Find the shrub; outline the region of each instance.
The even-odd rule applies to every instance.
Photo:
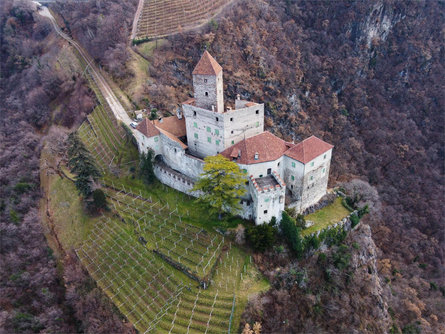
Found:
[[[436,283],[434,282],[430,282],[430,290],[437,291],[438,289],[438,287]]]
[[[359,223],[360,219],[358,215],[356,214],[351,214],[350,216],[351,224],[351,228],[354,228]]]
[[[306,226],[306,222],[304,216],[302,214],[298,214],[296,218],[296,226],[302,229],[304,229]]]
[[[93,213],[97,213],[107,208],[107,204],[106,197],[104,193],[101,189],[95,189],[92,193],[92,200],[89,204],[89,210]]]
[[[247,239],[255,251],[263,252],[271,247],[274,243],[276,239],[276,230],[274,226],[274,222],[271,220],[270,224],[265,224],[254,226],[249,226],[246,230],[246,235]]]
[[[333,260],[334,266],[338,269],[342,270],[345,269],[349,266],[349,263],[351,256],[350,252],[349,254],[349,249],[346,245],[342,244],[341,244],[338,249],[333,255]]]
[[[142,153],[140,157],[140,173],[143,180],[145,184],[149,185],[150,184],[155,181],[154,166],[154,151],[150,149],[146,153]]]

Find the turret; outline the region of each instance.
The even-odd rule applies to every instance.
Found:
[[[193,81],[195,104],[198,107],[208,110],[213,110],[220,113],[224,112],[223,89],[223,73],[222,68],[210,54],[208,51],[205,51],[193,72]]]

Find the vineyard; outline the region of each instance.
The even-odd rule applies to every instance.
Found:
[[[233,0],[173,0],[169,1],[165,0],[144,0],[144,3],[137,19],[136,31],[134,34],[136,40],[140,40],[160,38],[198,26],[204,23],[214,16],[226,5]]]
[[[91,276],[121,312],[140,333],[218,333],[237,332],[241,316],[249,294],[267,287],[259,276],[247,284],[243,282],[243,277],[254,276],[258,273],[252,264],[250,256],[234,246],[222,235],[216,232],[209,223],[215,217],[205,216],[195,205],[193,199],[157,183],[148,188],[129,171],[129,166],[136,167],[137,152],[128,133],[115,118],[95,86],[90,83],[98,98],[99,104],[78,129],[78,135],[94,157],[103,175],[101,182],[110,210],[94,222],[82,237],[83,241],[76,244],[76,253]]]

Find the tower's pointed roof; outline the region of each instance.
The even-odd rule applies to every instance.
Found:
[[[192,74],[195,75],[218,75],[221,70],[222,72],[222,68],[217,62],[210,54],[207,50],[203,53],[203,54],[200,60],[196,66]]]

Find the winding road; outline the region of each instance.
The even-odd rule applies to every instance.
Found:
[[[89,67],[91,75],[114,114],[116,118],[124,123],[129,126],[132,121],[112,90],[105,79],[100,72],[91,56],[75,41],[61,30],[57,24],[55,19],[47,7],[41,6],[37,6],[39,14],[49,19],[53,26],[57,34],[63,38],[67,41],[76,49],[87,64],[87,68]]]

